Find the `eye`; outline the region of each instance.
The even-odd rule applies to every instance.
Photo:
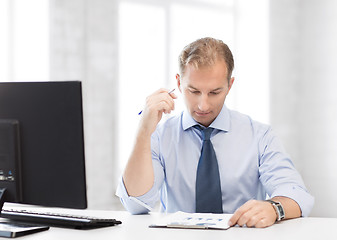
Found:
[[[216,95],[220,93],[221,92],[210,92],[211,95]]]
[[[191,90],[189,91],[193,94],[199,94],[201,92],[197,90]]]

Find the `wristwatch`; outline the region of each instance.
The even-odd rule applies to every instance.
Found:
[[[272,204],[277,214],[277,220],[275,221],[280,221],[285,218],[285,213],[283,207],[280,202],[276,202],[272,200],[265,200],[268,202]]]

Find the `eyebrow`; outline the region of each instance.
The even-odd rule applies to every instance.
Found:
[[[217,88],[211,91],[212,92],[214,92],[219,91],[223,89],[223,87],[218,87],[220,88]]]
[[[209,92],[214,92],[219,91],[223,89],[223,87],[219,87],[219,88],[214,89]],[[199,91],[200,91],[200,90],[190,85],[187,86],[187,87],[194,90]]]

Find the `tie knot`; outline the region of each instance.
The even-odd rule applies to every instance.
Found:
[[[202,135],[202,140],[210,140],[210,138],[211,134],[214,129],[215,128],[208,128],[202,129],[199,125],[195,125],[194,127],[201,131]]]
[[[207,128],[202,130],[202,134],[203,140],[210,140],[210,137],[213,130],[213,128]]]

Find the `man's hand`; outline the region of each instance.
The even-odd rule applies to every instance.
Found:
[[[163,112],[164,113],[170,113],[173,109],[174,111],[174,101],[172,101],[178,97],[173,93],[169,93],[166,89],[160,89],[155,92],[149,96],[147,98],[145,107],[142,113],[141,129],[142,129],[146,131],[151,134],[153,133],[162,117]]]
[[[264,201],[252,200],[246,201],[246,203],[236,210],[234,214],[229,221],[229,226],[233,226],[237,224],[241,226],[253,227],[262,228],[270,226],[274,224],[277,218],[277,215],[275,210],[271,203]]]

